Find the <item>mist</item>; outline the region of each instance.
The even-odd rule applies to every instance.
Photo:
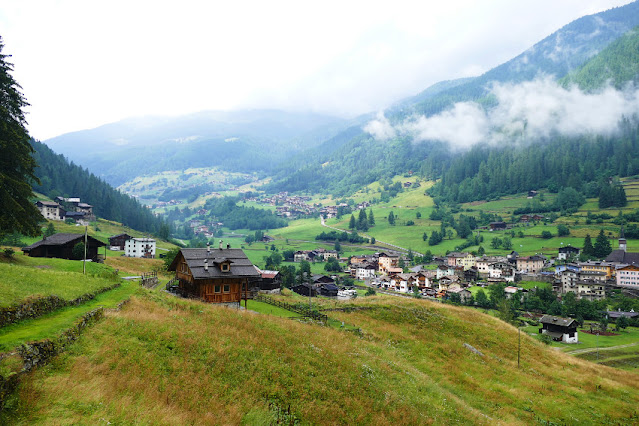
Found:
[[[445,142],[455,149],[466,149],[478,143],[500,144],[547,137],[554,135],[573,136],[587,134],[610,135],[617,133],[622,118],[639,114],[639,89],[631,85],[620,91],[609,85],[594,93],[587,93],[574,86],[565,88],[548,76],[531,81],[517,84],[494,83],[490,89],[490,94],[495,100],[495,106],[486,109],[476,102],[458,102],[450,109],[429,117],[421,115],[412,116],[401,122],[392,124],[381,113],[363,129],[378,140],[388,140],[398,135],[411,136],[415,142],[434,140]]]

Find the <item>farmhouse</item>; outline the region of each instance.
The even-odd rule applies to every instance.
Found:
[[[549,315],[544,315],[540,321],[543,327],[539,329],[539,334],[546,334],[552,337],[556,341],[560,341],[566,343],[578,343],[577,323],[574,319],[568,318],[562,318]]]
[[[131,238],[125,242],[125,255],[128,257],[153,258],[155,257],[156,245],[156,240],[149,238]]]
[[[579,256],[580,250],[580,249],[575,247],[569,246],[565,246],[567,247],[560,247],[558,251],[558,254],[557,259],[561,260],[565,260],[571,257],[575,256]]]
[[[45,219],[56,220],[63,220],[65,212],[59,204],[55,202],[43,201],[37,201],[36,206],[42,215]]]
[[[45,237],[41,240],[29,246],[22,248],[22,251],[30,257],[45,257],[52,258],[73,259],[73,249],[76,244],[85,242],[85,234],[58,233],[48,237]],[[97,260],[98,256],[98,248],[106,245],[106,244],[90,236],[87,236],[86,253],[86,259]]]
[[[528,257],[521,257],[517,259],[517,268],[518,270],[534,274],[539,272],[543,269],[545,262],[545,258],[542,256],[535,255]]]
[[[222,248],[221,242],[219,249],[201,248],[181,249],[169,267],[168,271],[175,271],[180,290],[185,294],[194,297],[200,298],[207,302],[216,303],[239,303],[244,296],[245,299],[252,283],[261,277],[260,273],[241,249]]]
[[[129,239],[134,238],[133,237],[125,233],[120,233],[122,234],[115,235],[111,237],[109,237],[109,245],[111,250],[125,250],[125,244]]]

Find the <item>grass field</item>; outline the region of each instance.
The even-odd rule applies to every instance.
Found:
[[[56,259],[30,258],[26,256],[20,256],[14,263],[0,263],[0,295],[0,306],[9,306],[31,297],[56,295],[66,300],[70,300],[80,296],[114,284],[113,274],[102,265],[88,263],[87,275],[82,275],[82,262]],[[34,259],[43,260],[34,265]]]
[[[96,298],[78,306],[72,306],[60,309],[56,311],[38,318],[34,319],[25,320],[15,324],[0,328],[0,352],[9,351],[23,343],[31,341],[37,341],[55,337],[61,332],[70,328],[83,314],[99,307],[112,308],[122,301],[126,299],[138,289],[139,285],[133,282],[123,281],[120,287],[114,289],[98,295]]]
[[[227,424],[270,424],[295,420],[303,424],[332,423],[366,424],[539,423],[636,423],[639,398],[638,374],[595,365],[557,351],[523,335],[520,368],[517,368],[517,329],[472,309],[435,304],[422,300],[374,298],[352,302],[370,309],[351,312],[331,312],[334,319],[361,327],[361,335],[285,319],[175,299],[160,293],[143,292],[125,306],[86,332],[69,351],[29,376],[19,389],[20,398],[0,414],[4,422],[14,424],[84,423]],[[465,342],[483,353],[478,355],[463,347]]]

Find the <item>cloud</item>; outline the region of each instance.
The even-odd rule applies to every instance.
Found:
[[[446,142],[456,148],[467,148],[480,142],[495,143],[513,142],[523,139],[534,139],[556,135],[573,136],[586,134],[610,135],[617,132],[622,118],[639,114],[639,89],[629,85],[626,90],[618,90],[609,86],[595,93],[586,93],[576,87],[564,88],[548,77],[517,84],[494,84],[490,91],[496,100],[496,105],[487,110],[475,102],[459,102],[450,109],[429,117],[415,116],[393,126],[384,118],[385,122],[376,119],[363,129],[378,139],[383,140],[399,135],[411,135],[415,141],[436,140]],[[383,123],[383,133],[380,129]]]
[[[378,112],[376,119],[371,121],[364,127],[364,131],[372,135],[375,139],[382,140],[387,140],[395,137],[397,133],[386,117],[385,117],[383,112]]]

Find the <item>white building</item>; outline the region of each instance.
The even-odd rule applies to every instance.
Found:
[[[56,220],[63,220],[64,212],[62,208],[58,203],[46,201],[37,201],[36,206],[42,215],[45,219]]]
[[[127,240],[125,244],[125,255],[128,257],[135,257],[154,258],[156,250],[156,242],[154,239],[146,238],[132,238]]]

